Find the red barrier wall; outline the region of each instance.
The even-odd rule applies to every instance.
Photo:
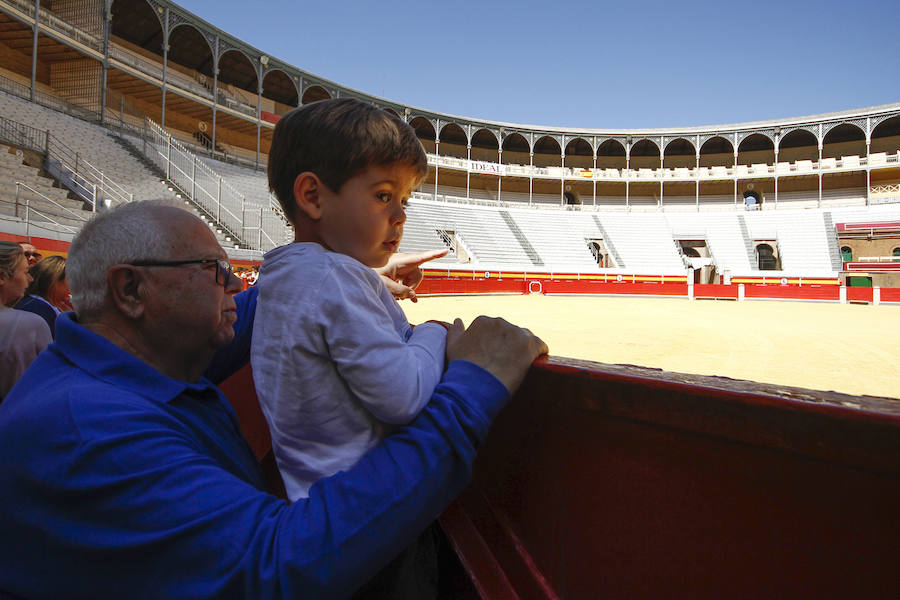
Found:
[[[527,292],[527,282],[523,280],[503,279],[430,279],[425,278],[417,289],[417,294],[425,295],[432,294],[436,295],[445,294],[449,295],[458,294],[497,294],[502,293],[523,294]]]
[[[896,288],[882,288],[880,291],[881,296],[881,300],[887,302],[900,302],[900,289]]]
[[[695,298],[738,299],[738,285],[734,284],[724,285],[694,284],[694,292]]]
[[[806,286],[754,285],[745,285],[745,298],[774,299],[826,300],[839,301],[839,286]]]
[[[847,287],[847,300],[851,302],[872,302],[873,298],[873,288],[853,287]]]
[[[620,283],[616,282],[609,283],[590,280],[569,280],[563,281],[545,280],[541,282],[543,293],[548,294],[612,294],[635,295],[687,296],[687,285],[674,283],[648,283],[640,282],[636,283],[624,282]]]
[[[584,363],[568,365],[554,362],[532,371],[518,394],[497,420],[479,456],[472,485],[440,520],[486,598],[572,599],[743,598],[900,598],[896,562],[900,533],[900,403],[797,390],[771,389],[749,383]],[[845,408],[842,402],[852,402],[862,409]]]

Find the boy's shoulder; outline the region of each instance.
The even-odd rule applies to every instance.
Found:
[[[328,250],[316,242],[295,242],[268,252],[264,257],[260,271],[260,279],[261,291],[279,281],[290,280],[301,280],[312,289],[318,289],[327,285],[327,279],[338,278],[344,281],[348,279],[359,279],[376,288],[382,283],[375,271],[351,257]]]

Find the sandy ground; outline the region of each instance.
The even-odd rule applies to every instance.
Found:
[[[749,301],[737,302],[670,299],[531,295],[527,296],[421,297],[417,305],[405,300],[401,304],[412,324],[431,319],[449,321],[458,316],[467,324],[479,314],[499,316],[530,329],[548,343],[552,355],[572,357],[608,363],[643,365],[678,372],[721,376],[821,390],[832,390],[852,394],[900,398],[900,306],[843,305],[830,303]]]

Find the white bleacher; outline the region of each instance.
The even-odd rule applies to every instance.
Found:
[[[590,216],[575,212],[561,212],[549,218],[545,211],[538,211],[523,209],[509,209],[509,213],[534,249],[553,270],[575,272],[600,272],[585,240],[602,238],[600,233]]]
[[[415,223],[410,224],[410,220],[421,219],[433,227],[454,232],[472,252],[471,260],[474,266],[486,265],[522,269],[532,269],[536,266],[529,258],[500,214],[498,208],[435,202],[414,197],[409,203],[406,228],[413,229],[417,227]]]
[[[746,273],[752,270],[747,246],[749,242],[741,229],[739,219],[741,213],[719,213],[699,215],[695,214],[679,214],[667,215],[667,220],[676,239],[705,239],[711,256],[719,272],[727,269],[736,273]]]
[[[134,195],[135,200],[163,198],[172,196],[152,171],[118,145],[104,128],[0,92],[0,114],[12,120],[49,130],[52,136],[78,154],[80,159],[85,160],[104,173],[106,177],[127,190]]]
[[[267,176],[265,171],[258,171],[254,169],[220,161],[207,157],[199,156],[200,160],[209,166],[216,172],[236,190],[245,196],[248,202],[260,206],[268,206],[270,202],[269,197]]]
[[[24,219],[27,211],[29,221],[39,228],[51,231],[73,229],[77,230],[91,214],[84,211],[82,201],[68,199],[68,191],[54,186],[53,180],[40,176],[38,168],[23,164],[23,154],[0,144],[0,219],[7,221],[20,221]]]
[[[612,245],[622,264],[616,264],[620,269],[635,273],[672,274],[684,274],[685,267],[677,251],[673,236],[665,215],[657,213],[623,214],[598,213],[598,217],[607,235],[604,239],[608,246]]]

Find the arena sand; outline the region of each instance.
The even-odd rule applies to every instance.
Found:
[[[720,376],[820,390],[831,390],[851,394],[900,398],[900,306],[843,305],[828,303],[749,301],[740,302],[646,298],[524,295],[520,296],[424,297],[415,304],[405,300],[401,304],[412,324],[431,319],[450,321],[459,316],[467,325],[478,315],[498,316],[528,328],[546,341],[553,356],[573,357],[605,363],[642,365],[677,372]]]

